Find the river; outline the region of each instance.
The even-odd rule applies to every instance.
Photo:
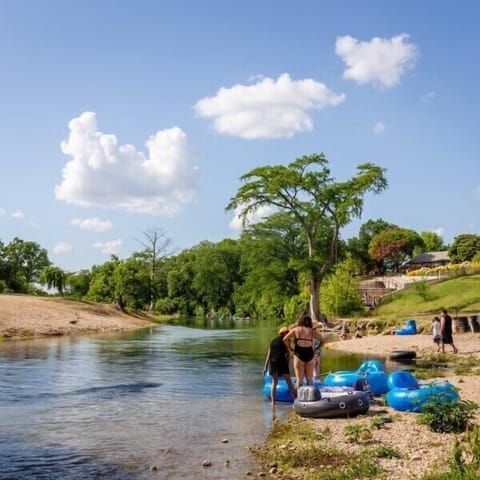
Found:
[[[44,479],[207,479],[244,478],[247,471],[256,468],[247,446],[263,442],[274,416],[281,416],[292,410],[290,405],[277,405],[274,413],[262,395],[263,380],[261,373],[268,341],[275,335],[275,328],[242,325],[170,324],[117,335],[78,337],[61,337],[0,343],[0,480]],[[358,367],[358,357],[328,353],[325,358],[331,369]],[[204,461],[211,462],[211,466],[203,466]]]

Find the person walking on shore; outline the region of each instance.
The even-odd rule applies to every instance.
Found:
[[[451,345],[453,349],[453,353],[458,353],[458,350],[454,343],[453,338],[452,319],[445,308],[441,310],[440,332],[442,337],[441,342],[441,349],[442,353],[445,353],[445,345]]]
[[[437,346],[437,352],[438,354],[441,350],[442,337],[441,334],[441,321],[439,317],[435,316],[432,322],[431,326],[431,330],[430,330],[432,335],[433,341]]]

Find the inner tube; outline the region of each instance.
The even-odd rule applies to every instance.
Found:
[[[390,354],[389,359],[392,360],[398,361],[403,360],[412,360],[416,359],[416,352],[413,350],[393,350]]]

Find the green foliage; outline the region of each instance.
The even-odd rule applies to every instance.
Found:
[[[402,318],[408,318],[412,312],[423,312],[431,314],[437,314],[443,306],[447,306],[449,311],[456,315],[456,310],[460,310],[476,311],[480,310],[480,275],[477,274],[448,280],[433,284],[430,287],[432,295],[429,300],[420,299],[416,292],[411,288],[405,289],[391,296],[389,302],[383,302],[376,310],[376,316],[385,320],[390,319],[397,321]]]
[[[66,280],[66,284],[68,288],[68,295],[75,298],[80,300],[87,295],[92,277],[91,271],[85,269],[74,273],[67,275]]]
[[[480,235],[472,234],[462,234],[457,236],[456,236],[448,252],[449,257],[452,263],[460,263],[472,260],[474,256],[480,252]]]
[[[333,274],[328,277],[323,283],[321,299],[321,310],[330,317],[347,316],[351,316],[356,313],[363,313],[365,309],[363,305],[359,289],[359,281],[350,273],[349,268],[351,264],[348,257],[347,260],[337,265]]]
[[[458,438],[455,439],[452,453],[452,457],[449,462],[449,467],[447,471],[431,471],[424,474],[420,480],[478,480],[479,476],[480,462],[480,427],[476,424],[472,429],[466,432],[463,443],[460,442]]]
[[[422,300],[427,301],[431,299],[432,299],[432,292],[430,287],[427,281],[423,280],[418,281],[414,282],[412,287],[415,292],[419,295]]]
[[[0,293],[3,293],[8,291],[8,287],[6,281],[2,280],[0,280]]]
[[[432,432],[447,433],[451,432],[458,433],[465,432],[474,416],[474,412],[479,406],[475,403],[470,401],[456,400],[450,400],[442,394],[438,394],[433,396],[430,400],[424,403],[422,407],[422,411],[419,416],[419,422],[428,426]]]
[[[435,232],[429,231],[421,231],[420,235],[423,241],[423,245],[415,247],[413,254],[414,256],[424,252],[444,251],[446,249],[443,241],[442,237]]]
[[[383,271],[383,261],[378,262],[372,259],[369,254],[368,249],[371,241],[374,236],[389,228],[393,228],[397,226],[380,219],[375,220],[369,220],[360,226],[358,238],[356,237],[350,238],[347,242],[347,252],[349,252],[353,258],[359,261],[362,266],[362,273],[367,274],[376,271]]]
[[[291,223],[298,227],[308,248],[307,261],[296,263],[309,277],[310,292],[314,318],[319,318],[319,290],[323,276],[331,267],[335,258],[335,247],[338,242],[340,229],[362,213],[364,195],[368,192],[380,193],[387,185],[383,169],[373,164],[358,165],[356,176],[344,182],[335,182],[331,175],[326,157],[322,154],[314,154],[298,158],[287,166],[281,165],[258,167],[241,176],[242,185],[227,206],[228,210],[240,211],[239,216],[245,224],[250,215],[257,212],[260,207],[269,207],[290,218]],[[322,249],[324,239],[328,239],[328,249]]]
[[[39,284],[46,285],[48,289],[56,288],[61,296],[63,296],[64,289],[66,282],[67,275],[63,270],[58,267],[50,265],[43,270],[40,275],[39,280]]]
[[[356,443],[367,440],[371,439],[373,436],[371,427],[365,424],[356,423],[358,424],[353,424],[345,426],[343,430],[345,435],[347,439],[350,443]]]

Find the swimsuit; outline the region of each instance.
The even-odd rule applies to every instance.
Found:
[[[295,338],[295,344],[294,353],[297,358],[303,362],[306,363],[310,362],[314,357],[313,342],[313,337],[311,338]],[[307,341],[312,343],[312,346],[307,347],[298,345],[299,340]]]

